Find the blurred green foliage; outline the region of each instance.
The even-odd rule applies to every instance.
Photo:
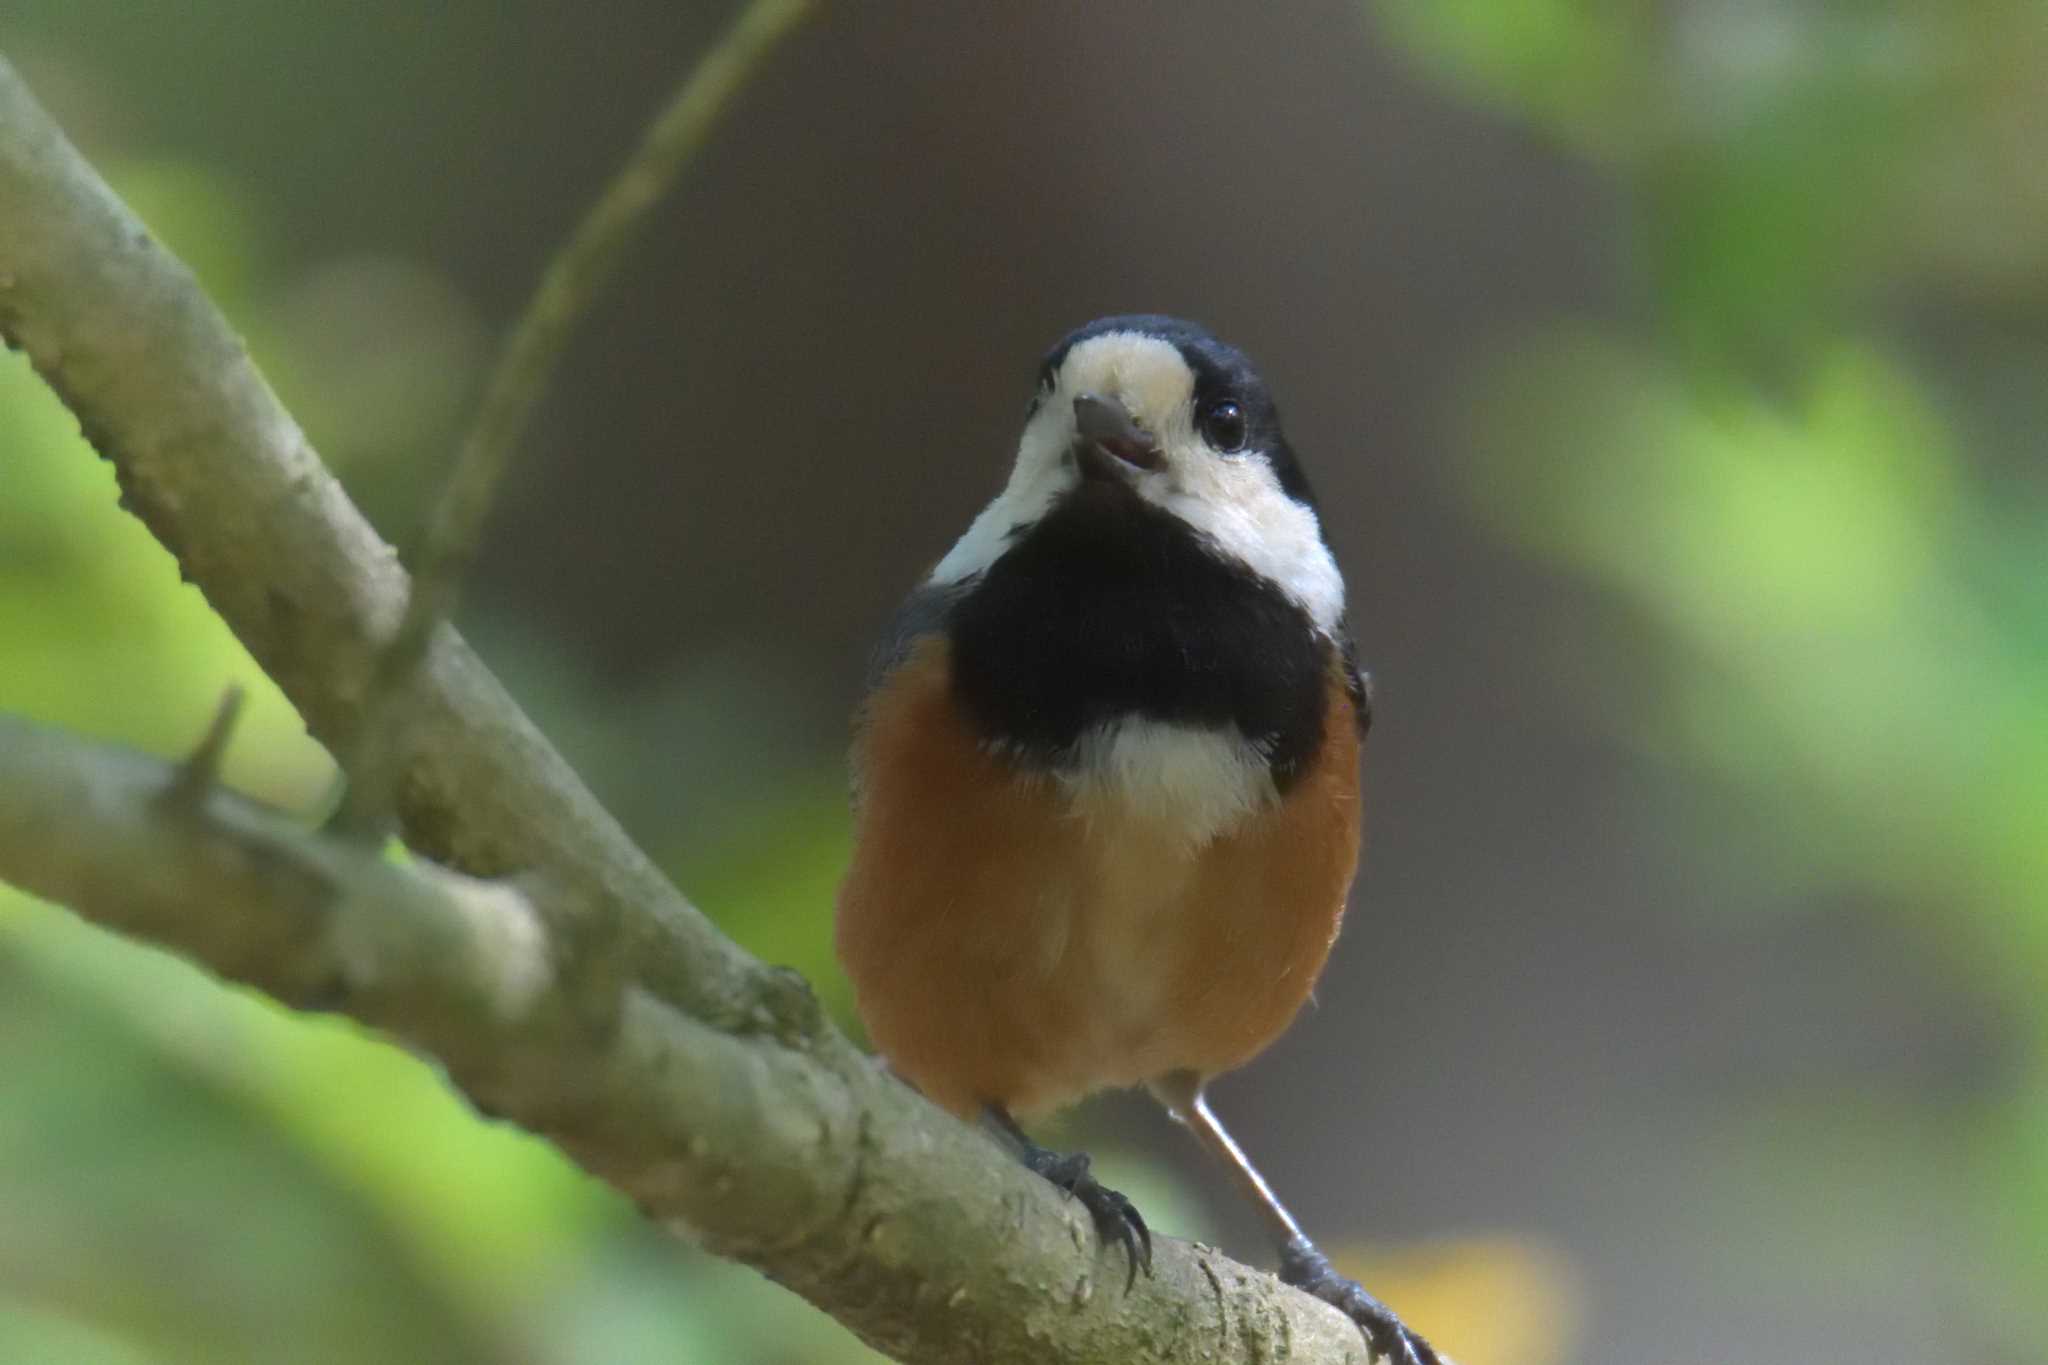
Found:
[[[1736,1150],[1789,1186],[1835,1193],[1858,1164],[1909,1173],[1965,1219],[1974,1259],[1936,1286],[1998,1351],[2034,1358],[2048,1342],[2048,973],[2048,382],[2048,13],[2030,0],[1941,4],[1777,0],[1668,6],[1601,0],[1380,0],[1385,29],[1446,79],[1545,131],[1620,183],[1636,264],[1628,323],[1572,322],[1522,338],[1474,372],[1458,403],[1468,451],[1460,487],[1505,540],[1612,595],[1616,626],[1661,662],[1651,689],[1603,676],[1612,642],[1559,639],[1555,668],[1587,715],[1661,762],[1689,767],[1726,801],[1729,864],[1761,861],[1817,908],[1846,893],[1897,919],[1937,970],[1960,974],[2000,1010],[2017,1058],[1965,1098],[1902,1093],[1848,1106],[1832,1095],[1794,1100]],[[1789,1249],[1765,1273],[1843,1274],[1869,1252],[1861,1243]]]

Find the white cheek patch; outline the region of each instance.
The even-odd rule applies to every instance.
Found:
[[[1272,467],[1256,453],[1220,456],[1192,435],[1169,443],[1167,468],[1158,475],[1137,482],[1140,496],[1170,512],[1210,539],[1223,552],[1287,593],[1325,634],[1335,635],[1343,617],[1345,598],[1343,579],[1322,537],[1315,512],[1282,491]]]
[[[1189,848],[1197,848],[1232,830],[1279,798],[1265,754],[1230,728],[1197,727],[1128,715],[1089,730],[1078,743],[1073,766],[1060,770],[1058,777],[1076,815],[1109,837],[1134,824],[1142,824]]]
[[[936,584],[956,583],[984,570],[1010,548],[1014,529],[1038,522],[1078,479],[1078,473],[1065,458],[1072,436],[1073,418],[1050,411],[1049,400],[1027,425],[1012,474],[1005,488],[973,521],[967,531],[933,570],[930,581]]]

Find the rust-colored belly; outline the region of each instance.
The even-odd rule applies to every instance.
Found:
[[[1051,776],[1023,772],[979,744],[951,700],[945,641],[932,636],[921,643],[871,697],[854,757],[861,784],[854,859],[838,900],[837,946],[873,1042],[897,1069],[938,1103],[963,1115],[995,1102],[1023,1115],[1180,1069],[1211,1076],[1248,1061],[1282,1031],[1308,996],[1335,936],[1359,849],[1358,741],[1340,676],[1332,675],[1324,752],[1287,792],[1213,839],[1193,844],[1143,810],[1078,813],[1069,791]]]

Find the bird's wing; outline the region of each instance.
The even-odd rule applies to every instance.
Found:
[[[866,677],[866,690],[871,693],[895,667],[906,659],[918,639],[944,627],[954,607],[974,585],[977,574],[957,582],[944,584],[925,583],[913,590],[897,608],[870,657]]]
[[[927,582],[914,589],[896,609],[869,658],[865,681],[865,696],[871,700],[897,667],[907,660],[919,640],[944,629],[955,605],[968,593],[978,575],[954,583],[938,584]],[[851,801],[856,811],[860,808],[864,778],[861,744],[856,743],[851,773]],[[857,730],[866,725],[868,704],[864,702],[856,719]]]
[[[1346,624],[1340,623],[1335,640],[1339,650],[1346,689],[1352,704],[1360,737],[1367,735],[1372,721],[1373,685],[1371,675],[1360,667],[1357,656],[1356,645]]]

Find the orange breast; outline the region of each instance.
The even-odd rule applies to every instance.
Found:
[[[1023,1115],[1177,1070],[1213,1075],[1249,1061],[1280,1033],[1305,1001],[1334,941],[1359,849],[1358,740],[1341,677],[1332,667],[1323,753],[1286,793],[1217,838],[1193,846],[1143,819],[1084,818],[1056,778],[1022,771],[981,745],[952,702],[946,643],[930,636],[876,690],[865,713],[854,757],[860,788],[854,858],[838,902],[837,945],[871,1038],[893,1065],[937,1102],[963,1115],[995,1102]]]

